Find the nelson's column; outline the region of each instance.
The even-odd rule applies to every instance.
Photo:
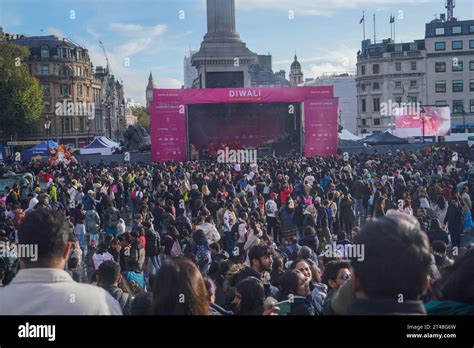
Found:
[[[192,65],[196,67],[198,71],[198,79],[196,79],[194,87],[201,88],[247,88],[251,87],[251,80],[249,70],[249,66],[258,62],[258,56],[247,48],[245,43],[241,41],[240,36],[236,31],[235,10],[235,0],[207,0],[207,34],[205,35],[199,51],[192,58]]]

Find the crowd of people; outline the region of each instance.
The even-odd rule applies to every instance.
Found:
[[[0,314],[47,315],[61,314],[156,315],[269,315],[474,314],[474,250],[471,246],[473,226],[474,173],[470,165],[470,148],[461,146],[454,148],[432,146],[418,151],[322,158],[267,158],[252,164],[202,162],[107,165],[73,164],[50,167],[38,162],[11,164],[11,170],[34,173],[34,182],[7,187],[0,200]],[[21,255],[15,246],[37,246],[37,257]]]

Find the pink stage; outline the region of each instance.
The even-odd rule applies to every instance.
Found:
[[[190,131],[187,127],[187,117],[193,117],[187,114],[189,105],[218,104],[256,104],[287,103],[303,104],[304,153],[305,157],[320,156],[327,156],[336,154],[338,142],[338,98],[333,97],[333,86],[328,86],[315,87],[261,88],[241,89],[182,89],[178,90],[160,89],[154,89],[154,99],[150,106],[151,120],[152,159],[157,162],[173,161],[182,162],[186,161],[188,136]],[[275,122],[261,120],[249,123],[248,115],[242,115],[239,122],[239,118],[233,118],[235,126],[229,127],[228,122],[223,118],[222,125],[212,125],[218,128],[221,137],[229,143],[229,139],[233,137],[240,140],[249,136],[253,139],[252,145],[258,145],[255,139],[259,139],[263,142],[274,138],[281,129],[281,124],[276,120],[284,119],[285,114],[275,116]],[[194,136],[195,142],[204,144],[214,138],[216,131],[209,125],[202,125],[204,129],[209,126],[209,132],[197,132]],[[201,138],[206,135],[206,139]]]

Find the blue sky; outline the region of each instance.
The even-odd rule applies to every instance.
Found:
[[[11,0],[0,0],[0,24],[5,32],[32,35],[56,35],[69,38],[88,49],[94,66],[105,65],[105,58],[97,41],[102,40],[107,51],[114,73],[124,81],[127,96],[142,104],[149,71],[153,70],[156,86],[164,88],[180,88],[183,82],[183,57],[190,48],[198,49],[206,30],[205,0]],[[236,0],[237,16],[237,29],[249,48],[256,53],[273,55],[273,70],[288,70],[296,51],[305,73],[305,78],[313,78],[325,72],[355,71],[356,55],[362,36],[362,26],[358,23],[364,10],[366,14],[366,36],[373,38],[373,14],[376,14],[377,40],[390,37],[389,16],[393,13],[397,19],[397,42],[424,38],[424,24],[434,19],[435,14],[444,13],[444,0]],[[474,19],[474,0],[456,0],[455,16],[461,19]],[[124,66],[127,57],[130,61],[130,66]],[[184,11],[184,19],[180,19],[180,11]]]

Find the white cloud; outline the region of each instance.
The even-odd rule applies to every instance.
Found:
[[[67,37],[60,29],[53,27],[49,27],[45,29],[44,32],[47,35],[54,35],[62,39],[63,38]]]
[[[157,79],[155,75],[155,84],[157,88],[174,89],[180,89],[184,83],[182,83],[184,82],[177,79],[168,77],[160,77]]]
[[[120,33],[121,35],[132,36],[141,36],[145,35],[148,37],[153,37],[158,36],[164,33],[167,29],[167,25],[160,24],[153,26],[146,26],[135,24],[111,23],[108,28],[112,31]]]
[[[287,12],[294,11],[294,15],[307,16],[333,16],[338,10],[351,9],[362,9],[365,7],[369,8],[374,6],[379,7],[404,4],[416,4],[430,2],[432,0],[333,0],[329,1],[325,0],[277,0],[237,0],[237,5],[239,10],[247,11],[262,10],[270,11],[270,10]]]

